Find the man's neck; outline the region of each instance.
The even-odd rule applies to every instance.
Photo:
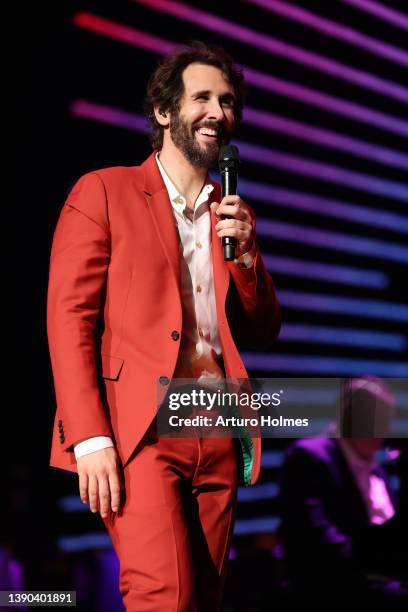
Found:
[[[165,144],[159,154],[160,161],[169,177],[175,186],[186,199],[189,208],[194,209],[195,202],[203,187],[208,173],[207,169],[193,166],[175,146],[165,146]]]

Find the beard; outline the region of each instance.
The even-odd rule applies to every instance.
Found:
[[[171,116],[170,130],[170,134],[174,144],[191,164],[196,167],[209,169],[217,166],[220,146],[229,142],[230,136],[226,134],[223,126],[213,122],[206,121],[200,122],[190,125],[182,119],[179,112],[177,111]],[[195,133],[198,127],[206,127],[218,130],[218,136],[214,141],[202,145],[196,140]]]

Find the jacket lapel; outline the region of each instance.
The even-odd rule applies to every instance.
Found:
[[[177,286],[180,292],[180,241],[174,216],[169,199],[167,190],[163,182],[155,157],[157,151],[154,151],[146,161],[142,165],[144,173],[144,191],[153,222],[156,228],[160,243],[174,275]]]

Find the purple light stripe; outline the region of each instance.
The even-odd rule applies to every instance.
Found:
[[[268,186],[240,179],[240,193],[262,201],[282,202],[287,206],[334,216],[350,219],[359,223],[363,222],[381,227],[385,226],[395,230],[404,231],[408,226],[408,220],[404,217],[383,212],[371,212],[366,208],[349,206],[338,201],[325,199],[313,195],[303,194],[289,190]],[[148,133],[148,127],[145,118],[135,114],[80,99],[72,102],[70,109],[71,113],[80,117],[98,121],[144,133]],[[380,246],[387,254],[389,246],[387,242]],[[316,204],[322,205],[322,209],[316,211]],[[341,244],[345,244],[343,238],[341,238]],[[287,228],[284,236],[288,236]],[[400,258],[397,252],[394,256]],[[357,238],[358,243],[362,240]],[[288,234],[292,236],[292,231]],[[376,251],[376,247],[371,250]]]
[[[76,116],[96,121],[147,134],[150,130],[146,120],[143,116],[106,106],[91,102],[81,99],[77,99],[70,104],[70,112]]]
[[[342,0],[346,3],[388,22],[397,27],[408,31],[408,16],[391,8],[387,7],[380,3],[370,0]]]
[[[308,325],[284,323],[279,335],[278,342],[305,342],[315,344],[329,344],[367,348],[373,348],[394,351],[404,351],[407,346],[407,342],[406,337],[400,334],[388,333],[379,332],[375,330],[363,330],[352,328],[348,328],[328,327],[316,325]]]
[[[348,220],[355,223],[388,229],[400,233],[408,233],[408,217],[385,211],[366,208],[355,204],[350,204],[337,200],[322,197],[316,194],[310,194],[273,186],[248,180],[240,177],[239,186],[240,195],[256,200],[267,203],[281,205],[291,208],[298,209],[321,215]]]
[[[198,26],[220,34],[224,37],[232,38],[242,43],[250,45],[277,56],[329,75],[334,78],[344,80],[352,83],[358,87],[374,91],[383,96],[392,98],[404,103],[408,102],[408,89],[394,82],[380,78],[364,71],[356,69],[336,61],[282,41],[274,37],[268,36],[212,14],[192,7],[186,4],[169,0],[132,0],[155,10],[172,15]]]
[[[406,263],[408,262],[408,248],[403,245],[389,242],[341,233],[324,230],[262,218],[258,217],[256,225],[257,234],[275,239],[281,239],[303,244],[306,244],[320,248],[337,250],[370,257]]]
[[[241,141],[235,141],[239,147],[241,157],[253,163],[256,162],[283,170],[287,172],[297,174],[359,190],[394,199],[408,203],[408,184],[378,178],[374,176],[348,170],[342,167],[312,160],[286,153]]]
[[[369,124],[381,129],[404,136],[408,134],[408,123],[388,115],[339,98],[280,79],[271,76],[243,66],[248,84],[272,92],[325,110],[360,122]],[[176,44],[167,40],[147,34],[86,12],[76,13],[72,22],[77,26],[120,41],[158,54],[165,53],[175,48]]]
[[[403,49],[393,46],[374,38],[367,36],[361,32],[317,15],[302,8],[277,0],[245,0],[248,2],[259,6],[265,9],[307,26],[324,34],[330,37],[335,38],[373,53],[378,56],[395,62],[404,66],[408,66],[408,54]]]
[[[278,290],[278,296],[282,305],[289,308],[297,310],[307,310],[327,313],[331,313],[378,319],[404,322],[408,322],[408,306],[404,304],[375,300],[352,298],[335,295],[321,294],[300,292],[288,290]]]
[[[251,535],[249,534],[268,532],[268,533],[277,531],[281,523],[281,518],[277,516],[266,516],[257,518],[237,519],[234,525],[234,535],[238,536]]]
[[[112,21],[85,11],[77,12],[73,17],[73,22],[77,27],[81,27],[94,32],[131,45],[143,48],[149,51],[165,54],[173,50],[177,45],[174,43],[147,33]]]
[[[278,355],[251,353],[244,353],[242,356],[247,369],[258,370],[269,372],[281,371],[285,372],[307,374],[315,374],[322,375],[326,374],[339,375],[365,375],[369,374],[379,376],[402,377],[408,376],[408,364],[403,362],[390,362],[378,360],[357,359],[324,357],[320,357],[305,355],[301,356],[285,355]]]
[[[281,133],[332,149],[339,150],[360,157],[369,159],[375,162],[398,168],[408,169],[408,155],[398,151],[383,147],[334,132],[313,126],[281,116],[249,107],[244,109],[244,122],[259,127],[263,129],[267,129]]]
[[[322,280],[331,283],[339,283],[356,286],[363,286],[378,289],[384,289],[388,284],[388,279],[387,275],[376,271],[359,268],[340,266],[311,261],[300,260],[298,259],[264,254],[263,258],[266,265],[269,270],[274,273],[278,272],[292,276]]]
[[[246,82],[255,87],[270,91],[276,95],[280,95],[294,99],[300,102],[321,108],[326,112],[338,114],[360,122],[372,125],[377,129],[379,128],[400,135],[404,136],[408,135],[408,122],[347,100],[340,98],[281,79],[266,74],[245,66],[244,69]]]

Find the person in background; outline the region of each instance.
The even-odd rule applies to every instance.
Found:
[[[340,438],[315,438],[298,440],[289,447],[284,463],[281,480],[281,501],[282,519],[281,534],[294,606],[307,605],[317,609],[342,609],[351,602],[367,606],[371,610],[407,610],[408,598],[407,584],[401,574],[404,562],[396,549],[403,546],[395,530],[396,499],[386,472],[376,459],[376,453],[383,446],[394,411],[394,397],[386,383],[379,378],[367,376],[345,380],[340,393]],[[385,533],[392,533],[393,547]]]

